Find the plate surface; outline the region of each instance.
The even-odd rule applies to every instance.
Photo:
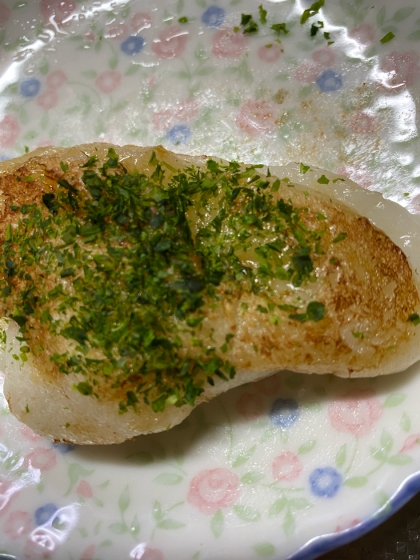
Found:
[[[303,25],[299,20],[311,1],[263,2],[267,17],[252,0],[213,1],[148,1],[6,0],[0,1],[0,155],[4,160],[43,145],[70,145],[100,140],[123,144],[162,145],[176,151],[275,165],[299,161],[348,176],[366,188],[379,191],[414,212],[419,212],[420,186],[418,111],[420,88],[420,4],[411,0],[398,7],[391,1],[331,0]],[[419,366],[395,377],[360,381],[281,373],[261,382],[239,388],[197,409],[183,424],[167,433],[149,436],[118,446],[91,448],[52,445],[16,421],[1,402],[0,470],[0,551],[22,559],[253,560],[260,558],[308,560],[374,526],[416,492],[420,458]],[[258,27],[257,33],[242,33],[241,14],[251,14]]]

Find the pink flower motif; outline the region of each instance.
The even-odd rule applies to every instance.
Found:
[[[129,30],[128,26],[124,23],[120,22],[108,28],[104,34],[106,38],[109,38],[119,40],[124,38],[129,34]]]
[[[259,381],[254,384],[254,388],[259,392],[266,396],[272,397],[276,395],[279,390],[281,386],[281,381],[279,375],[275,374]]]
[[[420,444],[420,434],[412,434],[406,438],[402,447],[399,453],[404,453],[411,450],[415,447]]]
[[[142,557],[141,556],[141,560],[164,560],[164,556],[162,552],[158,549],[154,549],[147,547],[146,548]]]
[[[368,45],[372,43],[374,39],[375,35],[375,31],[373,27],[369,24],[363,23],[349,31],[349,37],[353,39],[362,45]]]
[[[59,89],[67,80],[67,78],[65,74],[62,70],[57,70],[52,72],[47,76],[46,80],[46,84],[48,88],[48,89],[53,90]]]
[[[53,20],[57,26],[61,26],[69,22],[71,14],[76,10],[76,4],[74,0],[41,0],[40,7],[41,12],[45,23],[47,24]]]
[[[160,33],[158,38],[154,39],[152,43],[152,51],[159,57],[165,59],[171,59],[179,56],[184,52],[188,37],[188,31],[182,29],[178,26],[174,25],[167,28]]]
[[[77,488],[76,492],[83,497],[88,498],[92,498],[93,496],[93,491],[91,486],[87,481],[83,480],[81,480]]]
[[[224,29],[219,30],[213,35],[212,42],[213,43],[212,50],[213,55],[219,58],[235,58],[242,54],[248,42],[245,36],[240,31],[236,32],[231,29],[224,28]]]
[[[281,49],[279,43],[269,43],[271,44],[264,45],[259,48],[257,52],[259,59],[264,62],[271,63],[276,62],[280,58],[281,54]]]
[[[277,117],[276,113],[277,109],[275,105],[269,101],[257,100],[252,100],[245,103],[241,108],[236,120],[237,124],[241,130],[253,136],[263,132],[271,132],[275,127]]]
[[[95,83],[98,88],[104,93],[110,93],[116,89],[120,85],[121,81],[121,74],[114,70],[108,70],[103,72],[96,78]]]
[[[202,513],[209,514],[213,514],[221,508],[225,508],[235,503],[238,494],[239,480],[236,474],[225,468],[217,468],[210,470],[202,470],[191,482],[187,498],[190,504],[198,508]]]
[[[20,431],[26,440],[33,442],[39,441],[43,439],[40,435],[35,433],[32,429],[27,426],[23,424],[22,424],[20,428]]]
[[[8,508],[12,499],[18,496],[20,490],[19,486],[8,480],[4,479],[0,479],[0,515],[3,515]]]
[[[334,63],[336,56],[333,50],[329,48],[322,48],[317,50],[312,53],[312,59],[323,68],[331,67]]]
[[[40,527],[31,532],[31,533],[25,544],[24,553],[24,557],[28,560],[35,560],[49,558],[56,547],[56,543],[50,531],[41,527]]]
[[[150,15],[146,13],[138,12],[131,17],[130,24],[132,30],[137,33],[143,30],[151,27],[152,21]]]
[[[20,132],[20,128],[18,122],[15,117],[10,115],[6,115],[0,122],[0,147],[3,148],[11,147],[16,141],[18,137]]]
[[[338,533],[340,532],[356,526],[361,522],[357,517],[349,522],[345,523],[342,524],[344,525],[338,524],[336,527],[335,532]]]
[[[315,83],[320,73],[322,66],[318,63],[308,61],[304,61],[296,70],[294,74],[295,79],[300,82],[305,83]]]
[[[161,130],[166,130],[172,127],[177,122],[186,122],[192,119],[197,115],[198,109],[198,102],[192,99],[188,99],[177,104],[169,109],[155,112],[152,118],[152,121],[155,128]]]
[[[388,91],[397,93],[414,84],[417,80],[420,74],[420,70],[419,61],[420,57],[418,53],[413,51],[398,52],[394,51],[385,56],[380,66],[380,71],[388,75],[380,81],[380,85]]]
[[[357,111],[352,114],[349,119],[349,125],[352,132],[359,134],[363,134],[373,132],[376,128],[377,124],[375,118],[361,111]]]
[[[275,480],[280,481],[290,481],[295,479],[299,476],[303,469],[303,465],[298,457],[295,453],[288,451],[290,452],[285,452],[278,456],[273,460],[272,469],[273,476]]]
[[[382,413],[382,406],[380,402],[374,395],[374,393],[368,390],[361,390],[356,392],[348,393],[342,397],[331,402],[328,408],[328,412],[331,424],[336,431],[341,432],[348,432],[358,437],[366,435],[370,432],[375,423],[380,417]]]
[[[130,557],[134,560],[164,560],[164,556],[162,552],[158,549],[149,548],[145,543],[141,543],[135,547],[130,553]]]
[[[96,548],[94,544],[92,544],[88,546],[81,555],[79,560],[93,560],[95,555],[95,552]]]
[[[50,470],[55,467],[57,460],[55,451],[51,449],[43,448],[37,448],[25,457],[24,464],[26,468],[40,469],[40,472]]]
[[[263,414],[264,410],[264,404],[262,399],[259,395],[251,393],[243,393],[239,398],[236,404],[236,409],[240,415],[244,417],[248,421],[257,419]]]
[[[32,518],[29,512],[17,510],[11,513],[7,519],[4,525],[4,532],[12,539],[16,539],[26,534],[31,530],[32,526]]]
[[[10,17],[11,13],[11,9],[2,2],[0,2],[0,26],[4,26],[8,21]]]
[[[58,96],[55,90],[47,90],[37,98],[37,104],[46,110],[48,110],[53,108],[57,105],[58,101]]]

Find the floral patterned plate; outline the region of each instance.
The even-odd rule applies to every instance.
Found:
[[[358,0],[283,1],[223,0],[100,0],[1,0],[0,11],[0,156],[5,159],[46,144],[70,145],[98,140],[146,145],[162,144],[174,150],[273,165],[299,161],[350,177],[365,188],[378,191],[416,213],[420,202],[418,111],[420,88],[420,3]],[[256,384],[241,387],[195,410],[185,422],[167,433],[139,438],[119,446],[92,448],[50,444],[16,421],[1,401],[0,462],[0,549],[3,554],[22,559],[252,560],[260,558],[307,560],[368,530],[408,499],[419,486],[420,452],[419,366],[402,374],[379,379],[353,381],[283,372]],[[407,232],[411,220],[417,220],[406,213]]]

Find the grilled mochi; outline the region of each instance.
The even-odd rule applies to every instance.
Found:
[[[1,365],[6,375],[4,390],[12,413],[38,433],[53,440],[81,444],[107,444],[121,442],[134,436],[168,429],[182,421],[196,406],[237,385],[260,379],[282,369],[319,374],[332,373],[343,377],[374,376],[404,370],[419,358],[417,327],[420,306],[417,280],[403,251],[383,232],[331,194],[324,174],[324,193],[275,175],[261,165],[245,165],[213,158],[176,155],[160,147],[150,148],[89,144],[68,149],[45,148],[0,165],[1,258],[0,299],[3,333]],[[350,182],[343,182],[341,189],[358,189]],[[321,177],[312,171],[314,184]]]

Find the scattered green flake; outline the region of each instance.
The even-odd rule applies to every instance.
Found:
[[[159,413],[169,404],[176,406],[193,405],[207,383],[212,385],[217,377],[224,380],[232,379],[236,370],[225,358],[232,335],[227,334],[221,348],[209,348],[204,340],[202,307],[207,303],[213,308],[218,307],[223,286],[262,297],[266,304],[258,306],[262,319],[276,326],[282,319],[275,314],[276,309],[299,315],[295,306],[275,306],[271,301],[271,279],[276,278],[298,286],[314,280],[314,255],[321,254],[320,231],[305,225],[306,208],[298,208],[277,195],[281,180],[275,179],[270,187],[269,173],[263,174],[262,165],[248,166],[244,171],[236,161],[226,165],[210,159],[204,171],[192,167],[179,171],[152,155],[149,163],[150,175],[127,172],[114,149],[110,149],[106,161],[100,162],[96,155],[87,155],[81,169],[83,189],[77,177],[60,178],[55,193],[44,193],[41,203],[12,207],[18,215],[14,225],[6,224],[2,268],[6,271],[0,292],[23,334],[37,319],[52,336],[62,336],[75,343],[64,353],[50,356],[59,372],[85,377],[73,387],[83,395],[95,397],[100,375],[110,379],[115,389],[122,390],[121,414],[143,402]],[[212,207],[212,218],[191,235],[190,212],[200,213]],[[311,302],[303,315],[305,320],[321,320],[322,304]],[[184,354],[181,332],[190,337],[194,350],[189,356]],[[24,343],[19,361],[29,357]],[[248,265],[248,255],[259,264],[254,268]],[[61,171],[68,172],[68,163],[60,162]],[[249,305],[242,301],[241,310],[245,312]]]
[[[333,243],[337,243],[342,241],[346,239],[347,237],[347,233],[345,232],[340,232],[332,241]]]
[[[416,327],[419,323],[420,325],[420,317],[418,313],[413,313],[408,317],[408,321],[413,323]]]
[[[25,408],[25,412],[27,413],[31,412],[30,411],[28,404],[26,404]]]
[[[259,5],[259,11],[260,21],[262,24],[266,24],[267,20],[267,12],[263,7],[262,5]]]
[[[363,332],[353,331],[352,330],[352,334],[354,338],[359,339],[363,339],[365,338],[365,334]]]
[[[318,22],[311,25],[310,31],[310,35],[311,37],[315,36],[318,32],[318,31],[324,27],[324,23],[322,21],[318,21]]]
[[[324,6],[325,0],[319,0],[315,2],[310,6],[310,7],[303,12],[300,19],[300,23],[303,24],[311,17],[312,17],[318,13],[320,9]]]
[[[329,184],[329,182],[330,182],[328,178],[323,174],[317,181],[319,184]]]
[[[305,165],[302,163],[300,163],[300,173],[305,174],[309,169],[310,171],[310,166]]]
[[[395,39],[395,35],[394,33],[390,31],[379,41],[383,44],[387,43],[393,39],[394,37]]]
[[[184,24],[188,23],[188,17],[184,16],[182,18],[181,16],[178,20],[179,23]]]
[[[318,322],[323,319],[324,319],[325,315],[325,306],[322,302],[313,301],[308,304],[306,313],[309,321],[310,320],[316,322]]]
[[[278,24],[273,24],[270,28],[278,34],[284,33],[286,35],[291,31],[287,29],[286,23],[276,23]]]

